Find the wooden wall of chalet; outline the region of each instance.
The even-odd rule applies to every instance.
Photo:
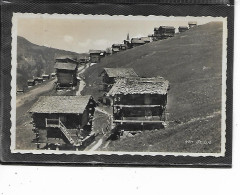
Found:
[[[167,95],[155,94],[129,94],[125,95],[121,94],[116,94],[114,98],[114,104],[125,105],[166,105],[167,101]]]
[[[104,71],[102,74],[103,89],[103,91],[108,92],[111,88],[112,87],[108,85],[113,85],[115,82],[115,78],[111,77],[109,77],[107,73]]]
[[[71,83],[74,87],[75,86],[77,85],[77,81],[76,70],[72,71],[68,70],[61,70],[57,69],[57,77],[58,81],[57,82],[61,84],[59,85],[65,86],[69,86]]]
[[[59,117],[61,121],[67,128],[72,129],[77,128],[81,123],[83,116],[82,114],[76,115],[78,114],[61,114],[55,113],[57,114],[38,113],[34,113],[32,116],[33,120],[33,124],[34,123],[36,128],[45,129],[46,129],[46,122],[45,120],[46,118],[51,119],[59,119]]]
[[[96,63],[100,62],[100,54],[90,54],[90,59],[91,63]]]

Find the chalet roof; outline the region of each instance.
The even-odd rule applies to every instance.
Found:
[[[172,26],[160,26],[159,28],[172,29],[176,29]]]
[[[179,28],[187,28],[188,30],[188,26],[179,26]]]
[[[192,24],[197,25],[197,22],[195,21],[191,21],[189,22],[188,23],[188,24]]]
[[[112,47],[120,47],[122,45],[120,44],[113,44]]]
[[[34,82],[36,80],[31,79],[29,80],[26,81],[28,82]]]
[[[89,53],[92,54],[98,54],[102,53],[102,50],[89,50]]]
[[[54,68],[56,69],[71,70],[75,70],[77,68],[77,64],[73,63],[66,63],[60,62],[56,62]]]
[[[166,94],[168,90],[169,84],[169,82],[163,78],[162,77],[146,78],[141,78],[137,77],[139,78],[130,78],[118,79],[116,83],[113,86],[107,95],[109,96],[113,96],[116,94],[125,94],[123,95],[130,94]]]
[[[138,38],[132,38],[131,43],[135,43],[144,44],[146,42]]]
[[[138,76],[134,70],[132,69],[134,68],[104,68],[105,71],[109,77],[115,77],[113,78],[121,77],[119,78],[130,77],[136,77]]]
[[[118,48],[112,48],[112,51],[116,52],[121,50]]]
[[[141,37],[141,41],[142,40],[145,42],[150,42],[151,40],[151,38],[149,37]]]
[[[59,56],[61,57],[58,57],[54,60],[59,61],[66,60],[67,59],[75,63],[77,63],[77,57],[63,56]]]
[[[56,57],[56,59],[72,59],[73,60],[77,58],[78,57],[74,57],[69,55],[64,55]]]
[[[90,95],[86,96],[40,96],[40,98],[38,100],[32,107],[29,111],[31,113],[68,113],[79,114],[83,113],[91,97]]]

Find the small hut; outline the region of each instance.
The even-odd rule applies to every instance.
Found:
[[[83,140],[85,140],[93,135],[91,131],[92,125],[92,120],[96,104],[91,96],[41,96],[37,102],[33,106],[29,111],[32,117],[34,129],[33,130],[36,135],[36,139],[33,140],[37,144],[41,144],[51,145],[56,147],[60,147],[69,146],[75,148],[79,147],[83,144]]]

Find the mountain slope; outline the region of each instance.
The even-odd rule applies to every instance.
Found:
[[[22,88],[26,86],[26,84],[27,80],[33,78],[33,76],[40,76],[45,73],[48,74],[52,72],[54,72],[54,66],[55,58],[59,56],[64,55],[78,57],[81,55],[76,53],[43,46],[41,46],[37,45],[30,42],[26,39],[22,37],[18,36],[17,41],[17,86],[18,88]]]
[[[220,138],[221,123],[220,125],[221,97],[222,55],[222,22],[213,22],[204,25],[195,27],[186,32],[177,35],[173,38],[154,42],[141,46],[104,58],[99,64],[89,68],[85,73],[87,86],[84,91],[84,94],[92,94],[96,97],[101,96],[100,86],[99,84],[101,79],[98,75],[104,67],[131,67],[141,76],[147,77],[158,76],[162,76],[170,82],[171,87],[168,97],[169,126],[164,132],[148,133],[146,131],[144,136],[135,136],[131,138],[111,143],[108,149],[112,150],[143,151],[169,151],[178,152],[176,150],[188,152],[220,152]],[[197,144],[197,140],[203,141],[207,141],[211,140],[211,144]],[[193,143],[187,146],[185,140],[193,140]],[[149,145],[155,146],[150,148]]]

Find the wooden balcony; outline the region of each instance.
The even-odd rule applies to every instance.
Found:
[[[60,127],[60,119],[51,119],[45,118],[45,121],[46,127],[54,127],[52,128]]]

